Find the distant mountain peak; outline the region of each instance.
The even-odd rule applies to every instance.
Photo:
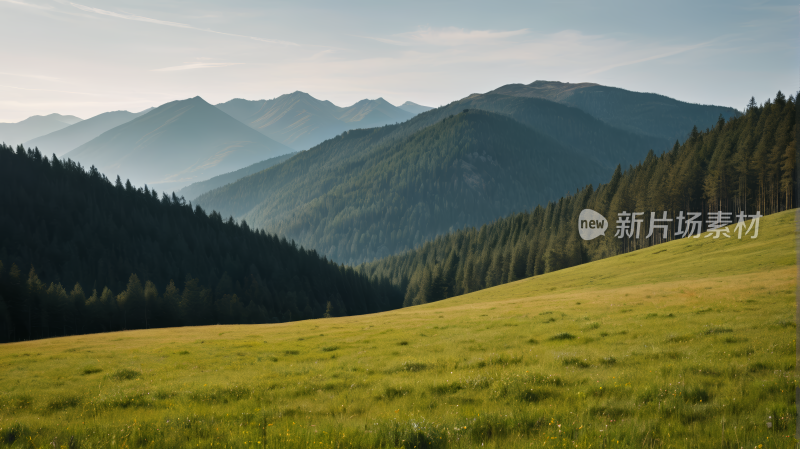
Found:
[[[410,101],[407,101],[398,107],[401,109],[412,114],[416,115],[427,111],[433,109],[433,108],[426,106],[421,105]]]

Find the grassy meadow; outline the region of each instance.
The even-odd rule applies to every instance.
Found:
[[[293,447],[345,448],[544,447],[782,448],[795,446],[795,291],[796,287],[795,210],[762,218],[758,239],[687,239],[430,304],[380,314],[265,325],[214,326],[117,332],[0,345],[0,447],[135,448],[218,447],[222,448]]]

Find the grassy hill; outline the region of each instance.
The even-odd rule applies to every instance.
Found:
[[[210,447],[494,447],[794,447],[795,419],[795,357],[796,219],[794,210],[762,218],[758,239],[685,239],[434,303],[379,314],[268,325],[220,326],[133,331],[0,345],[0,409],[0,444],[17,447]]]

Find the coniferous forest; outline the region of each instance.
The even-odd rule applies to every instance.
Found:
[[[0,342],[116,330],[188,325],[274,322],[374,312],[400,307],[403,297],[396,287],[373,281],[349,267],[338,265],[283,239],[250,228],[246,222],[236,223],[186,203],[183,199],[122,183],[118,177],[114,184],[92,167],[87,171],[74,161],[43,157],[39,151],[2,145],[0,149],[0,202],[4,209],[0,222]]]
[[[797,207],[798,202],[793,193],[797,182],[796,156],[796,99],[779,93],[759,107],[752,98],[745,114],[725,121],[721,116],[717,125],[702,132],[694,128],[686,141],[660,156],[651,152],[643,162],[622,172],[619,166],[608,183],[595,188],[590,185],[559,200],[523,213],[515,214],[479,228],[468,228],[442,236],[413,250],[363,265],[360,269],[377,279],[388,277],[405,292],[404,306],[427,303],[646,247],[663,242],[663,233],[657,232],[648,238],[650,211],[676,218],[680,211],[702,212],[704,223],[708,212],[731,212],[733,218],[741,211],[766,215]],[[619,212],[644,212],[644,221],[639,238],[616,238],[613,223],[604,237],[584,242],[578,234],[578,216],[584,208],[595,210],[614,223]],[[672,220],[666,240],[674,240],[677,222]]]

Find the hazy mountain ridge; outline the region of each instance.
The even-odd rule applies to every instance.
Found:
[[[128,111],[115,111],[103,113],[50,133],[25,142],[25,147],[38,148],[45,154],[55,154],[60,157],[83,144],[88,142],[105,132],[145,114],[154,108],[149,108],[138,113],[132,113]]]
[[[245,124],[273,139],[297,150],[305,150],[350,129],[375,127],[409,120],[414,114],[395,107],[381,98],[374,100],[362,100],[349,107],[340,108],[329,101],[319,100],[306,93],[297,91],[271,100],[263,100],[255,101],[236,99],[215,106]]]
[[[0,123],[0,141],[10,145],[14,145],[21,144],[35,138],[67,127],[81,121],[78,117],[54,113],[44,116],[36,115],[16,123]]]
[[[110,130],[64,155],[87,166],[94,165],[110,178],[120,175],[124,179],[129,178],[136,184],[149,184],[162,190],[178,188],[198,180],[202,180],[232,171],[272,157],[291,152],[289,148],[276,142],[247,126],[198,97],[190,99],[170,102],[128,122]]]
[[[406,102],[399,106],[399,108],[404,110],[415,115],[425,112],[434,108],[431,107],[420,105],[410,101],[406,101]]]

